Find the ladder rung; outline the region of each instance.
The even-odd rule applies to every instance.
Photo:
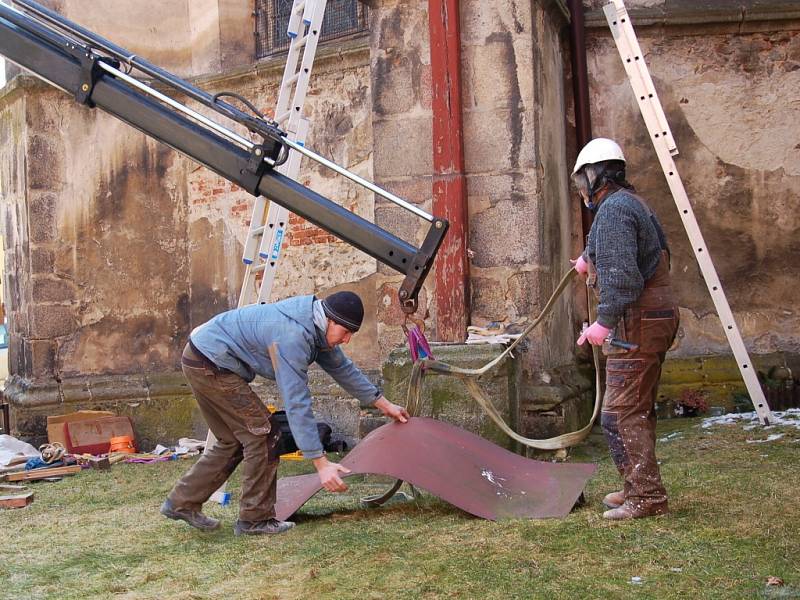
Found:
[[[266,263],[261,263],[250,267],[250,272],[253,273],[257,273],[263,271],[264,271],[265,267],[266,267]]]
[[[288,120],[291,115],[291,110],[289,110],[275,118],[275,122],[279,124],[281,124]]]
[[[294,37],[293,40],[292,45],[294,49],[300,49],[304,47],[307,43],[310,35],[305,35],[301,37]]]
[[[250,234],[253,237],[257,237],[261,235],[262,235],[265,230],[265,225],[260,225],[262,226],[256,227],[251,229]]]
[[[285,80],[284,84],[284,87],[289,87],[293,85],[298,80],[300,76],[303,71],[302,70],[297,72],[289,78]]]

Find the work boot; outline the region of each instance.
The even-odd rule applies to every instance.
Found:
[[[174,508],[170,500],[166,499],[163,503],[160,509],[161,514],[170,519],[177,520],[182,520],[186,522],[190,525],[198,529],[205,531],[209,531],[217,529],[220,525],[220,521],[216,519],[206,516],[202,512],[185,509],[178,509]]]
[[[296,523],[289,521],[283,521],[273,518],[261,521],[244,521],[240,519],[236,521],[234,528],[234,535],[251,535],[274,534],[280,534],[294,527]]]
[[[666,501],[661,504],[644,508],[636,508],[632,502],[625,501],[622,505],[614,509],[608,510],[603,513],[603,518],[609,520],[626,520],[636,518],[642,518],[656,516],[668,513],[668,507]]]
[[[619,491],[608,493],[603,499],[601,503],[610,509],[615,509],[619,507],[624,503],[625,499],[625,494],[623,490]]]

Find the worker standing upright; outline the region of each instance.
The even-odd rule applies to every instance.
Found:
[[[193,331],[182,355],[182,368],[196,398],[201,412],[217,440],[175,485],[160,510],[170,519],[183,520],[202,531],[219,528],[219,521],[202,514],[202,505],[229,477],[241,461],[243,465],[239,518],[234,527],[235,534],[276,534],[289,529],[295,524],[275,519],[278,427],[273,427],[268,410],[249,385],[257,374],[275,381],[284,402],[291,431],[297,446],[314,465],[324,488],[332,492],[342,492],[348,488],[339,475],[350,472],[344,466],[326,459],[316,426],[308,383],[308,367],[315,362],[349,393],[363,403],[371,403],[385,415],[403,423],[410,417],[405,409],[388,401],[341,350],[338,346],[348,343],[362,323],[364,311],[361,299],[353,292],[341,291],[320,300],[311,295],[291,298],[272,304],[256,304],[222,313]]]
[[[601,421],[613,461],[624,480],[623,490],[606,495],[603,502],[609,509],[602,514],[604,518],[614,520],[653,516],[668,512],[667,494],[662,482],[655,454],[655,403],[663,361],[676,336],[679,323],[679,314],[670,283],[669,268],[669,250],[663,229],[656,216],[626,180],[626,162],[619,144],[610,139],[598,138],[589,142],[579,153],[571,178],[586,206],[596,213],[584,252],[573,263],[578,272],[588,276],[587,284],[594,288],[598,297],[597,318],[579,337],[577,344],[602,345],[604,353],[608,355]],[[629,349],[616,347],[607,342],[612,339],[626,340]]]

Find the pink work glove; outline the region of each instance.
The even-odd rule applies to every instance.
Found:
[[[580,275],[586,275],[588,271],[588,264],[584,259],[582,254],[577,259],[569,261]]]
[[[577,345],[582,345],[586,341],[593,345],[602,345],[610,333],[611,329],[604,327],[596,321],[583,332],[577,341]]]

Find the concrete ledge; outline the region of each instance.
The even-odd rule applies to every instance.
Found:
[[[109,375],[55,380],[33,381],[12,377],[5,389],[5,397],[12,405],[12,430],[17,436],[37,445],[46,441],[46,417],[81,410],[109,410],[119,415],[131,416],[141,450],[150,450],[157,444],[174,444],[181,437],[194,437],[205,440],[207,429],[186,380],[180,372],[120,375]],[[309,382],[314,400],[314,409],[318,420],[326,422],[333,428],[333,439],[343,439],[351,447],[374,427],[386,422],[371,406],[361,406],[320,369],[312,368],[309,373]],[[281,410],[283,403],[274,382],[258,378],[252,386],[265,404],[272,404]],[[369,371],[367,375],[373,382],[379,382],[379,373]]]
[[[4,391],[5,398],[11,403],[12,429],[16,435],[35,444],[46,441],[46,417],[81,410],[109,410],[120,415],[130,416],[134,423],[138,443],[143,450],[150,450],[158,443],[174,443],[179,437],[205,435],[206,430],[186,381],[180,373],[164,373],[74,378],[63,380],[30,381],[12,377]]]
[[[341,69],[343,61],[361,62],[365,65],[369,64],[369,37],[368,32],[359,32],[347,38],[336,39],[333,44],[325,43],[319,45],[315,58],[314,77],[318,76],[322,73],[331,72]],[[193,77],[187,80],[194,85],[201,87],[227,85],[243,79],[250,80],[254,78],[257,80],[274,78],[278,82],[283,73],[286,63],[286,51],[260,59],[255,62],[228,70],[220,73],[210,73]]]
[[[687,0],[667,0],[660,6],[630,9],[629,14],[635,28],[666,26],[700,26],[725,24],[745,28],[745,24],[754,23],[789,21],[800,21],[800,6],[796,1],[784,0],[740,0],[725,2],[710,0],[691,1]],[[608,25],[602,8],[585,12],[585,27],[590,28],[600,28],[607,29]]]
[[[491,420],[476,403],[462,382],[456,377],[429,374],[424,380],[423,403],[421,416],[432,416],[477,434],[503,447],[513,449],[513,443]],[[518,404],[519,368],[516,360],[509,359],[492,375],[481,377],[480,385],[486,395],[493,403],[505,420],[512,428],[517,429],[518,421]],[[497,357],[505,348],[501,345],[436,344],[432,348],[435,357],[443,362],[464,368],[479,368]],[[412,364],[407,348],[392,350],[383,366],[384,392],[387,398],[396,403],[405,405],[407,389]]]
[[[710,406],[722,406],[729,410],[736,408],[737,402],[735,398],[748,395],[736,361],[732,355],[710,355],[706,356],[672,358],[668,357],[664,364],[659,389],[659,403],[667,407],[661,411],[667,416],[669,406],[675,403],[680,397],[682,391],[687,389],[705,391]],[[752,362],[762,379],[768,377],[775,367],[788,367],[796,379],[800,374],[800,355],[788,353],[774,353],[762,355],[751,355]]]

